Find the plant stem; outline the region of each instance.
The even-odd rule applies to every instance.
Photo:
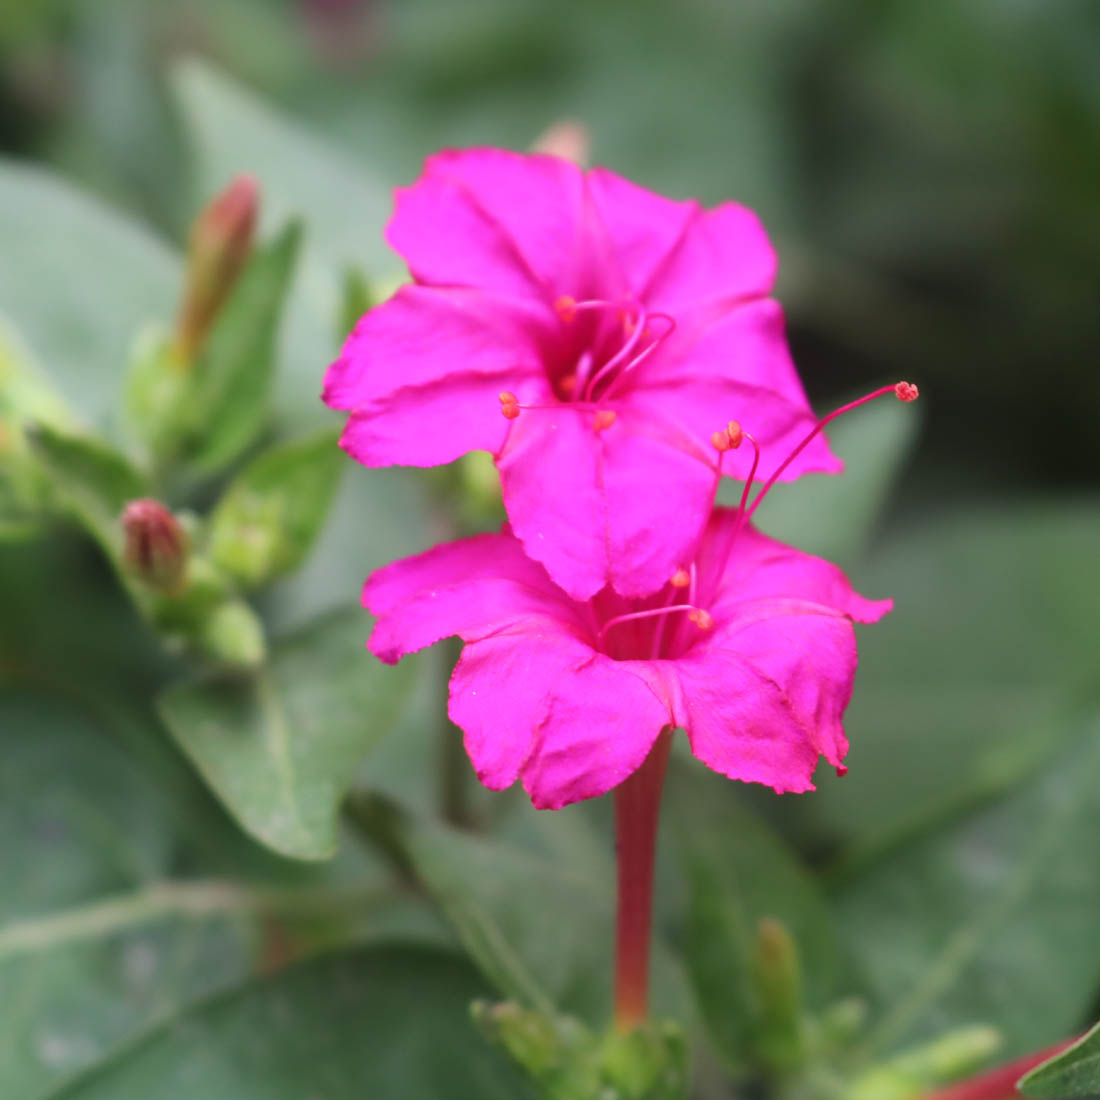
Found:
[[[1031,1069],[1059,1053],[1076,1040],[1068,1040],[1022,1057],[981,1075],[924,1096],[921,1100],[1014,1100],[1018,1095],[1015,1089],[1016,1082]]]
[[[615,790],[616,846],[618,870],[615,998],[614,1019],[618,1031],[628,1032],[647,1018],[654,860],[661,793],[671,744],[672,730],[667,728],[659,736],[641,767]]]

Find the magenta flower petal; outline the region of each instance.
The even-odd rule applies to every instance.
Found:
[[[617,786],[642,765],[660,731],[673,722],[668,702],[657,695],[637,669],[597,654],[581,667],[559,681],[537,736],[535,748],[522,770],[523,784],[537,809],[556,809],[572,802],[598,796]]]
[[[465,732],[467,749],[482,781],[497,790],[521,778],[537,807],[554,807],[607,792],[639,767],[663,727],[683,725],[697,758],[724,775],[786,791],[808,791],[820,756],[838,766],[848,748],[841,724],[857,667],[853,620],[873,621],[889,610],[889,601],[869,601],[854,593],[840,569],[761,535],[728,510],[715,511],[692,563],[663,590],[647,597],[627,598],[608,587],[590,600],[575,601],[526,555],[510,531],[456,542],[380,570],[367,583],[364,602],[380,617],[370,641],[372,651],[389,661],[451,633],[468,642],[452,680],[450,715]]]
[[[839,766],[848,747],[840,720],[849,700],[857,662],[855,637],[849,620],[837,611],[799,601],[762,602],[740,606],[741,620],[724,628],[676,666],[685,706],[679,720],[688,733],[694,755],[709,767],[731,778],[770,785],[779,793],[813,790],[811,777],[819,755]]]
[[[524,155],[500,149],[447,150],[427,159],[421,178],[409,188],[398,189],[395,214],[386,232],[390,244],[405,258],[416,281],[435,286],[472,286],[504,292],[548,295],[550,301],[568,290],[585,253],[583,209],[586,201],[581,172],[568,161],[545,155]]]
[[[627,400],[651,419],[671,421],[690,437],[706,441],[722,420],[716,412],[722,409],[725,420],[736,419],[755,437],[763,450],[758,476],[765,481],[816,423],[787,347],[782,310],[775,301],[763,299],[719,316],[717,320],[701,319],[697,328],[680,330],[650,362],[643,365]],[[811,472],[839,472],[844,464],[832,454],[823,435],[817,436],[781,475],[785,482]],[[724,473],[746,478],[752,461],[751,448],[747,447],[725,453]]]
[[[557,631],[566,630],[570,611],[542,568],[525,556],[516,539],[507,534],[490,534],[442,545],[419,555],[393,563],[374,573],[363,588],[363,604],[379,618],[369,642],[371,651],[386,663],[395,663],[399,658],[455,633],[468,642],[523,622],[529,629],[539,617],[551,616]]]
[[[767,478],[816,424],[787,350],[781,312],[767,297],[774,278],[775,256],[754,214],[731,202],[712,209],[660,197],[599,168],[587,173],[565,160],[486,149],[446,152],[429,159],[419,181],[399,192],[388,239],[404,256],[417,283],[370,312],[352,334],[326,376],[324,400],[352,413],[343,445],[366,465],[445,463],[470,450],[488,450],[496,457],[510,521],[527,549],[575,599],[589,599],[608,583],[629,597],[659,590],[673,567],[693,554],[706,512],[698,506],[706,470],[718,467],[711,436],[735,418],[765,449],[759,475]],[[840,468],[822,435],[815,438],[784,471],[784,478]],[[727,453],[721,472],[744,476],[750,457],[747,449]]]
[[[562,588],[583,600],[604,586],[608,572],[607,507],[602,485],[603,441],[592,425],[590,416],[564,406],[561,411],[547,409],[541,417],[521,417],[512,423],[512,430],[498,460],[504,502],[513,528],[529,556],[544,565]]]
[[[736,203],[727,202],[709,211],[697,206],[675,246],[646,285],[645,296],[655,309],[674,313],[704,304],[727,305],[768,295],[774,286],[777,263],[775,253],[757,216],[750,210]]]

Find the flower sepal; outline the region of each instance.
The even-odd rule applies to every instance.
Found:
[[[545,1100],[676,1100],[684,1100],[687,1094],[686,1046],[681,1028],[671,1021],[647,1022],[627,1032],[611,1029],[599,1035],[571,1016],[550,1016],[512,1002],[492,1003],[477,1000],[471,1007],[471,1015],[484,1036],[493,1044],[502,1048],[531,1078]]]

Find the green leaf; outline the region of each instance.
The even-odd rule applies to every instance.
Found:
[[[760,528],[773,537],[809,552],[846,565],[857,558],[867,543],[888,494],[917,437],[921,418],[918,406],[906,405],[888,397],[855,411],[831,424],[828,433],[832,449],[845,463],[844,476],[811,475],[791,484],[776,484],[754,517]],[[742,485],[725,478],[719,490],[719,502],[734,507],[739,503]],[[751,423],[742,426],[751,432]]]
[[[796,942],[808,1003],[820,1008],[835,981],[837,951],[830,912],[814,881],[772,829],[747,810],[726,779],[696,767],[673,764],[668,777],[664,812],[672,828],[689,896],[688,914],[682,938],[689,975],[714,1044],[734,1068],[760,1054],[765,1008],[753,988],[753,972],[761,921],[779,921]]]
[[[498,992],[551,1016],[555,1011],[571,1014],[602,1030],[610,1013],[614,932],[613,878],[600,882],[518,848],[400,815],[396,826],[398,843],[453,925],[470,955]],[[680,968],[658,942],[653,955],[653,1015],[683,1021],[690,1013],[690,1000]]]
[[[1095,915],[1100,909],[1100,882],[1095,873],[1095,837],[1100,834],[1100,807],[1094,795],[1100,779],[1100,724],[1093,720],[1081,736],[1070,738],[1047,768],[1033,773],[1017,791],[898,847],[843,885],[837,892],[837,925],[882,1009],[868,1049],[877,1050],[977,1021],[991,1021],[1006,1037],[1009,1055],[1020,1054],[1070,1034],[1095,1000],[1100,981],[1100,965],[1095,952]]]
[[[469,1003],[485,991],[469,965],[452,954],[425,948],[364,949],[311,962],[235,995],[219,998],[153,1034],[111,1063],[51,1095],[50,1100],[117,1100],[121,1097],[170,1100],[201,1096],[206,1100],[303,1100],[307,1097],[341,1100],[399,1097],[465,1100],[529,1100],[533,1094],[508,1062],[479,1037],[469,1017]]]
[[[411,671],[381,665],[364,650],[368,619],[361,611],[351,611],[329,616],[273,646],[269,665],[250,676],[214,674],[170,687],[159,699],[159,709],[173,736],[220,799],[248,833],[281,854],[303,860],[329,859],[337,850],[337,814],[364,755],[395,723],[412,683]]]
[[[784,805],[786,820],[801,822],[800,832],[812,845],[842,844],[845,864],[858,864],[902,838],[920,832],[1026,778],[1044,757],[1064,723],[1065,702],[1094,689],[1100,594],[1093,578],[1100,555],[1100,513],[1093,502],[1077,505],[1022,502],[1010,509],[983,508],[900,531],[851,577],[859,590],[873,597],[892,596],[896,607],[881,623],[860,628],[860,666],[845,724],[851,743],[848,775],[839,780],[822,768],[814,797]]]
[[[1067,1100],[1071,1098],[1100,1098],[1100,1024],[1098,1024],[1077,1042],[1031,1071],[1017,1083],[1017,1088],[1023,1095],[1044,1100]]]
[[[236,982],[251,969],[259,931],[239,907],[225,906],[196,883],[167,888],[162,882],[181,858],[193,857],[193,847],[180,842],[164,813],[165,795],[150,784],[131,755],[105,735],[103,718],[83,706],[16,686],[0,687],[0,847],[4,852],[4,889],[0,894],[0,1040],[0,1095],[15,1100],[39,1097],[49,1082],[62,1078],[187,1001]]]
[[[0,254],[5,258],[0,273],[0,312],[14,319],[59,389],[84,419],[100,428],[116,427],[116,405],[120,379],[135,331],[150,318],[168,314],[174,306],[180,271],[178,257],[142,226],[76,190],[49,172],[0,160]]]
[[[130,463],[126,457],[103,442],[89,436],[69,435],[40,424],[28,433],[32,451],[42,468],[51,479],[56,497],[101,545],[115,564],[121,559],[123,536],[120,518],[126,502],[148,495],[148,482]]]
[[[257,587],[298,567],[306,557],[322,527],[348,459],[338,446],[338,432],[327,431],[265,451],[232,481],[209,520],[210,553],[214,563],[247,587]]]
[[[187,410],[193,441],[193,463],[199,471],[214,472],[233,460],[251,443],[262,428],[269,413],[269,398],[274,374],[276,347],[280,318],[302,236],[301,224],[291,221],[273,241],[253,254],[216,322],[195,368],[192,407]]]

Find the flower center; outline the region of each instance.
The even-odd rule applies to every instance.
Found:
[[[600,432],[615,422],[615,412],[600,405],[618,395],[638,369],[674,331],[677,323],[668,313],[649,313],[642,304],[631,297],[616,300],[595,298],[579,300],[571,296],[561,296],[553,305],[562,326],[561,342],[546,355],[546,373],[556,400],[546,404],[521,403],[510,390],[500,393],[501,412],[507,419],[516,419],[524,409],[559,409],[564,405],[593,414],[593,427]]]

